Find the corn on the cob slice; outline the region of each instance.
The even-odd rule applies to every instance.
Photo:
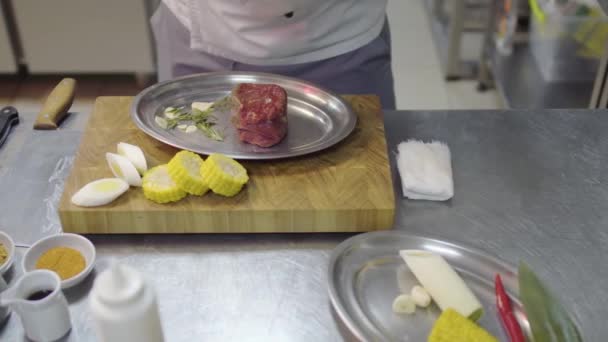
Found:
[[[435,323],[428,338],[428,342],[498,342],[498,340],[472,321],[463,316],[456,311],[450,308],[448,308],[442,312],[442,313]]]
[[[187,193],[183,190],[179,188],[171,178],[168,172],[167,165],[161,165],[150,169],[144,174],[143,181],[143,186],[144,196],[148,199],[157,203],[165,203],[177,201],[187,196]]]
[[[240,191],[242,187],[249,180],[246,169],[241,164],[230,158],[220,154],[211,154],[203,164],[200,170],[205,182],[214,193],[226,196],[234,196]]]
[[[201,167],[204,162],[200,156],[190,151],[180,151],[171,159],[167,166],[168,171],[171,178],[177,185],[180,188],[188,193],[195,195],[204,195],[209,189],[204,180],[200,172]]]

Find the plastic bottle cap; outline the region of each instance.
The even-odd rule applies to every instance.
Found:
[[[143,280],[140,274],[136,271],[126,266],[114,263],[108,271],[102,273],[96,282],[94,291],[102,302],[109,305],[116,305],[129,304],[136,301],[143,294]]]

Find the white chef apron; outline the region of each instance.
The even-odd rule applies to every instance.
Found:
[[[330,58],[359,48],[370,42],[379,35],[384,25],[387,0],[162,0],[190,32],[190,48],[240,62],[255,65],[283,65],[303,63]]]

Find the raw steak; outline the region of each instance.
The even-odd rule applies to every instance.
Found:
[[[277,144],[284,138],[287,132],[287,118],[286,114],[287,104],[287,95],[284,89],[278,85],[270,84],[254,84],[245,83],[237,85],[233,90],[232,94],[235,105],[235,116],[234,121],[239,134],[239,139],[244,142],[264,147],[269,147]]]

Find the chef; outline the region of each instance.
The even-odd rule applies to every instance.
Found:
[[[158,57],[158,73],[160,81],[190,74],[223,70],[267,72],[294,77],[313,82],[340,94],[378,94],[385,109],[393,109],[395,105],[391,58],[390,34],[385,12],[387,0],[162,0],[161,4],[151,19]]]

